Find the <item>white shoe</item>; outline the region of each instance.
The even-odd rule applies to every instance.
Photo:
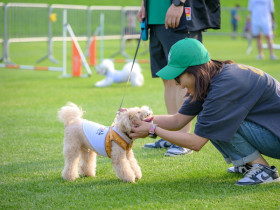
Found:
[[[249,54],[252,52],[252,46],[249,46],[247,49],[246,53]]]
[[[234,184],[242,186],[251,185],[252,185],[268,183],[275,182],[279,182],[280,180],[278,172],[275,166],[268,167],[264,165],[260,164],[253,164],[252,168],[248,171],[244,178],[241,179]]]
[[[263,60],[264,59],[264,55],[259,54],[256,58],[258,60]]]
[[[173,144],[172,146],[171,144],[171,146],[164,155],[167,156],[172,156],[183,155],[190,154],[194,151],[193,150],[181,147],[178,146]]]
[[[143,146],[146,148],[157,148],[155,149],[160,148],[169,148],[171,145],[171,143],[166,141],[163,139],[159,139],[159,140],[153,143],[148,143]]]
[[[270,59],[273,60],[278,60],[277,56],[273,54],[273,55],[270,56]]]
[[[238,173],[243,174],[245,173],[253,167],[247,164],[243,165],[234,167],[231,167],[227,169],[227,172],[232,173]]]

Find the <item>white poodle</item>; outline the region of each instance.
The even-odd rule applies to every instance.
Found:
[[[132,62],[126,63],[122,70],[116,70],[114,66],[114,63],[109,59],[104,59],[101,64],[97,65],[96,68],[98,74],[106,76],[106,78],[102,80],[97,82],[95,85],[97,87],[104,87],[109,86],[114,83],[122,83],[127,82],[131,70],[132,64]],[[142,86],[144,82],[144,78],[141,72],[141,69],[139,64],[138,63],[134,63],[132,73],[131,71],[130,81],[133,87],[134,86]]]
[[[68,103],[67,105],[62,107],[58,112],[58,116],[61,122],[64,122],[65,129],[64,144],[63,152],[65,157],[65,165],[62,174],[63,178],[67,180],[74,180],[79,177],[78,167],[80,171],[81,176],[95,176],[96,172],[96,158],[97,154],[110,157],[115,171],[118,177],[125,182],[135,182],[135,179],[141,179],[142,175],[141,170],[134,156],[132,149],[132,139],[130,139],[128,135],[131,131],[132,121],[147,119],[153,114],[148,106],[129,108],[125,111],[120,112],[116,117],[114,124],[110,127],[107,127],[94,122],[89,121],[82,118],[83,110],[73,103]],[[79,167],[79,159],[81,159]]]

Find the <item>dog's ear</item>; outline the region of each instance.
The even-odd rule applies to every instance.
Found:
[[[130,133],[133,125],[133,122],[137,120],[143,120],[148,116],[153,114],[152,110],[147,106],[142,106],[141,108],[137,107],[127,109],[127,111],[121,112],[117,115],[116,119],[116,123],[118,128],[121,131],[126,133]]]
[[[95,67],[96,70],[98,74],[106,76],[104,75],[107,75],[108,71],[113,71],[114,69],[114,63],[109,59],[104,59],[100,64]]]
[[[141,111],[143,116],[141,116],[141,119],[143,119],[147,117],[148,116],[153,114],[153,112],[151,108],[145,105],[141,107]]]
[[[95,68],[98,74],[102,75],[106,75],[107,71],[106,72],[106,68],[102,63],[98,65],[95,67]]]
[[[118,128],[119,129],[123,132],[126,133],[130,133],[132,125],[132,121],[131,110],[128,109],[127,111],[121,112],[117,115],[116,119],[116,123]]]

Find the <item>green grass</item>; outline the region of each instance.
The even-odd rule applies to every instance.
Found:
[[[134,145],[135,155],[142,169],[143,178],[135,184],[124,183],[117,178],[110,163],[110,158],[98,157],[97,176],[93,178],[81,178],[73,182],[64,181],[61,177],[64,162],[62,153],[64,128],[57,118],[57,110],[69,101],[80,104],[86,112],[85,118],[94,121],[107,125],[111,124],[118,109],[124,92],[125,84],[114,85],[106,88],[95,88],[94,83],[102,78],[94,72],[92,78],[59,78],[62,73],[7,69],[0,69],[0,197],[0,209],[109,209],[214,209],[280,209],[280,185],[277,183],[259,186],[241,187],[233,185],[241,176],[225,173],[228,166],[216,149],[209,142],[202,150],[191,155],[171,158],[164,157],[165,150],[151,150],[143,149],[143,145],[154,140],[148,138],[137,140]],[[232,59],[237,62],[252,65],[269,73],[280,80],[279,61],[264,60],[260,61],[255,61],[256,51],[255,45],[252,54],[246,55],[247,42],[242,38],[232,41],[230,37],[221,37],[205,36],[204,43],[209,50],[212,58],[221,59]],[[140,88],[128,86],[123,107],[148,105],[152,108],[155,114],[166,114],[163,96],[163,86],[160,79],[151,79],[148,64],[141,64],[145,80],[144,86]],[[46,53],[41,43],[11,45],[13,60],[17,63],[32,64]],[[117,51],[119,47],[119,41],[105,41],[105,58]],[[132,56],[136,48],[136,42],[129,42],[126,51]],[[138,58],[148,58],[148,54],[141,55],[147,48],[147,43],[142,42]],[[54,49],[57,59],[61,59],[60,44],[56,43]],[[280,171],[280,160],[267,158],[270,164],[275,165]],[[70,52],[68,58],[68,73],[72,70]],[[38,44],[43,51],[33,51],[34,44]],[[50,65],[49,61],[44,61],[42,65]],[[280,51],[275,52],[280,58]],[[269,57],[266,49],[265,56]]]

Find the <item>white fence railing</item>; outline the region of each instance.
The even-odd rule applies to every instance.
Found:
[[[53,55],[53,41],[62,41],[63,19],[63,11],[67,9],[68,18],[68,22],[72,27],[78,40],[86,41],[89,46],[92,35],[97,35],[97,39],[100,39],[100,16],[104,17],[104,22],[102,40],[113,39],[121,39],[120,50],[111,56],[121,54],[125,57],[129,57],[125,52],[125,41],[128,39],[135,39],[139,37],[140,31],[140,24],[137,20],[137,14],[139,7],[100,6],[66,5],[55,4],[51,5],[45,4],[19,3],[10,3],[4,4],[0,2],[0,43],[2,43],[2,58],[0,58],[4,63],[12,63],[9,54],[9,43],[22,42],[34,42],[43,41],[48,42],[48,46],[47,55],[38,60],[39,62],[45,59],[49,59],[55,63],[57,62]],[[221,20],[222,26],[220,30],[209,30],[208,34],[219,34],[228,35],[231,33],[230,16],[231,8],[222,8],[221,12],[222,16]],[[239,27],[239,34],[243,33],[240,28],[244,27],[247,11],[243,7],[240,12],[242,22]]]

